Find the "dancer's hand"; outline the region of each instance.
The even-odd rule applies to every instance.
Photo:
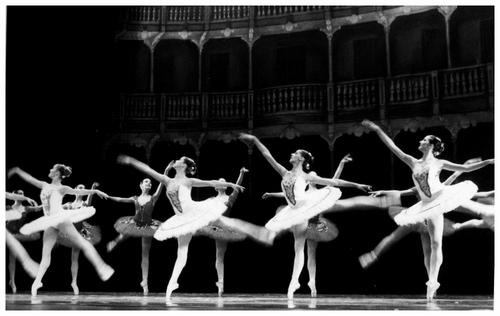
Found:
[[[375,131],[380,128],[380,127],[371,121],[366,119],[362,121],[361,124],[363,126],[370,130]]]
[[[17,174],[20,169],[19,167],[14,167],[10,169],[9,170],[7,174],[7,178],[9,178],[15,174]]]
[[[258,139],[253,135],[245,133],[240,133],[239,135],[239,139],[245,142],[253,143]]]
[[[231,184],[231,188],[235,189],[233,190],[237,190],[241,192],[242,192],[246,189],[243,186],[235,184]]]
[[[124,164],[124,165],[132,163],[131,162],[132,158],[130,156],[124,155],[119,155],[117,158],[117,162],[120,164]]]
[[[244,167],[243,166],[240,170],[240,173],[246,173],[250,171]]]
[[[110,196],[105,193],[99,190],[95,190],[95,193],[100,197],[104,199],[108,199],[109,197]]]
[[[26,197],[26,200],[24,200],[32,206],[37,206],[36,200],[35,202],[33,199]]]
[[[349,152],[348,154],[343,157],[341,161],[341,163],[345,163],[350,162],[353,160]]]
[[[267,199],[271,197],[271,195],[270,194],[266,192],[266,193],[263,194],[261,198],[263,199]]]
[[[373,188],[369,185],[361,184],[357,186],[358,189],[365,192],[369,193],[372,189]]]
[[[376,197],[387,196],[389,195],[389,191],[385,190],[380,190],[376,191],[371,191],[367,193],[369,193],[371,197]]]
[[[169,170],[171,170],[172,169],[174,164],[175,164],[175,160],[172,160],[167,166],[165,170],[164,171],[164,175],[167,175]]]

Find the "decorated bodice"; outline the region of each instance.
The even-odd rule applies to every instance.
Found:
[[[59,212],[63,209],[62,206],[62,201],[63,195],[59,192],[59,187],[51,184],[44,184],[41,191],[40,198],[41,198],[44,215],[49,215],[54,214]]]
[[[138,196],[134,196],[134,200],[135,210],[136,211],[134,219],[136,223],[145,225],[150,223],[152,219],[152,213],[154,208],[155,202],[152,197],[145,203],[144,204],[140,204]]]
[[[412,172],[412,178],[417,189],[420,197],[423,200],[427,200],[431,199],[433,194],[438,191],[442,189],[443,185],[440,181],[439,177],[441,170],[437,163],[417,162],[413,168]]]
[[[282,191],[284,192],[287,202],[292,205],[296,205],[298,199],[304,194],[306,186],[306,182],[304,178],[300,176],[298,176],[294,173],[287,171],[283,177],[281,183]]]
[[[166,193],[168,198],[176,213],[183,213],[183,204],[191,202],[191,188],[179,182],[174,180],[169,182],[166,189]]]

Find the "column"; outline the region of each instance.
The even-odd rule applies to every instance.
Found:
[[[154,56],[155,46],[153,45],[151,45],[149,46],[151,55],[150,60],[150,85],[149,89],[152,94],[154,91]]]

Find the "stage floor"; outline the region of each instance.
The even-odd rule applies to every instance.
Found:
[[[6,310],[13,310],[286,310],[290,309],[301,310],[493,310],[493,298],[485,296],[440,296],[434,303],[427,303],[424,295],[418,296],[347,296],[319,295],[316,299],[303,295],[297,295],[293,301],[288,301],[285,294],[228,294],[220,298],[213,294],[191,294],[175,293],[170,302],[165,302],[164,293],[154,293],[144,297],[138,293],[85,293],[75,296],[70,293],[42,293],[35,298],[28,294],[6,294]]]

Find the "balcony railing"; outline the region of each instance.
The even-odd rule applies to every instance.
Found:
[[[120,120],[128,120],[195,121],[248,120],[259,119],[264,117],[285,116],[300,114],[312,114],[321,116],[332,110],[337,120],[354,119],[361,115],[380,112],[381,117],[390,116],[393,110],[395,115],[430,115],[439,113],[441,106],[443,113],[482,111],[491,107],[492,97],[492,64],[488,64],[408,75],[385,78],[376,78],[346,82],[333,83],[333,89],[327,89],[327,84],[307,84],[275,87],[251,91],[207,93],[161,94],[148,93],[138,94],[122,94],[120,106]],[[332,107],[328,106],[328,99],[332,101]],[[450,99],[458,101],[450,103]]]
[[[324,10],[326,6],[257,6],[256,9],[256,17],[263,17],[281,15],[287,15],[291,14],[308,12]]]
[[[250,11],[248,6],[212,6],[210,8],[211,20],[215,21],[224,20],[229,20],[248,19]]]
[[[194,22],[202,22],[204,18],[204,7],[200,6],[177,6],[173,7],[166,7],[166,17],[169,22],[177,23]]]

